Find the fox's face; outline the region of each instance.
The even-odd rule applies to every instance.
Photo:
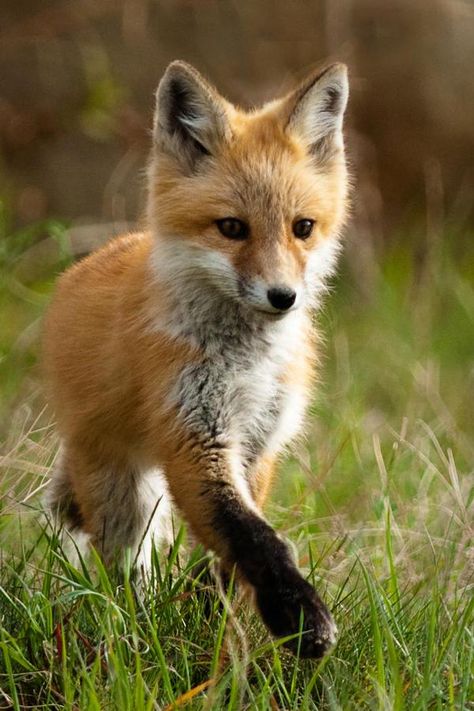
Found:
[[[342,119],[347,100],[347,77],[344,65],[334,65],[303,83],[295,92],[252,113],[239,111],[224,99],[189,65],[175,61],[167,70],[158,88],[154,135],[155,143],[150,174],[149,217],[178,279],[186,279],[213,291],[220,297],[228,297],[271,318],[281,316],[309,302],[332,267],[337,251],[337,235],[344,218],[347,184],[342,135]]]

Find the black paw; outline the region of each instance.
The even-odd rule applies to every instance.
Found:
[[[261,586],[256,591],[257,602],[262,618],[273,634],[277,637],[283,637],[298,634],[296,638],[284,643],[286,647],[301,657],[310,658],[321,658],[335,642],[336,638],[337,628],[327,607],[321,600],[314,589],[295,569],[273,586]]]

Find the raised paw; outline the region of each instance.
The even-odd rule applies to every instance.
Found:
[[[294,653],[306,658],[321,658],[336,641],[337,628],[329,611],[312,586],[295,570],[288,575],[275,586],[263,586],[256,590],[257,603],[263,619],[270,630],[277,638],[302,633],[284,644]]]

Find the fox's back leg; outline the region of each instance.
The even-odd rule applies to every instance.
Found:
[[[66,448],[61,444],[54,467],[51,480],[46,491],[45,505],[48,512],[47,521],[57,529],[61,536],[63,550],[74,565],[79,566],[79,557],[86,554],[90,537],[83,530],[83,517],[73,490],[71,476],[67,463]]]
[[[165,537],[171,527],[164,520],[171,515],[167,492],[160,485],[159,472],[150,472],[145,475],[128,462],[86,454],[78,448],[65,445],[50,486],[49,505],[52,511],[75,535],[78,530],[86,534],[108,564],[120,557],[126,548],[131,547],[133,556],[137,554],[140,566],[148,568],[152,541]]]
[[[153,545],[157,546],[164,543],[171,544],[174,538],[173,517],[173,511],[171,499],[166,479],[161,469],[157,468],[145,472],[140,484],[140,494],[142,498],[144,510],[144,526],[140,541],[135,551],[137,566],[142,573],[146,574],[150,568]]]
[[[82,516],[76,499],[74,495],[70,473],[67,464],[67,459],[65,447],[61,445],[54,467],[52,477],[47,490],[46,499],[46,506],[53,516],[56,522],[60,525],[65,525],[68,529],[72,530],[81,528],[83,524]]]

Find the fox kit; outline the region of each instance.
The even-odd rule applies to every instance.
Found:
[[[148,231],[119,237],[72,267],[61,278],[45,323],[44,363],[62,444],[60,460],[50,486],[50,505],[70,529],[85,532],[107,563],[126,547],[140,549],[140,563],[145,567],[152,543],[167,535],[172,504],[183,515],[196,539],[219,556],[225,570],[233,570],[251,590],[263,620],[275,636],[297,635],[286,646],[306,657],[320,657],[334,642],[336,629],[328,609],[297,568],[287,546],[261,514],[281,451],[298,433],[311,390],[317,338],[310,316],[338,254],[338,235],[344,219],[347,185],[341,122],[349,93],[345,65],[337,64],[311,76],[287,96],[248,113],[238,109],[222,97],[194,68],[179,60],[169,66],[158,87],[149,178]]]

